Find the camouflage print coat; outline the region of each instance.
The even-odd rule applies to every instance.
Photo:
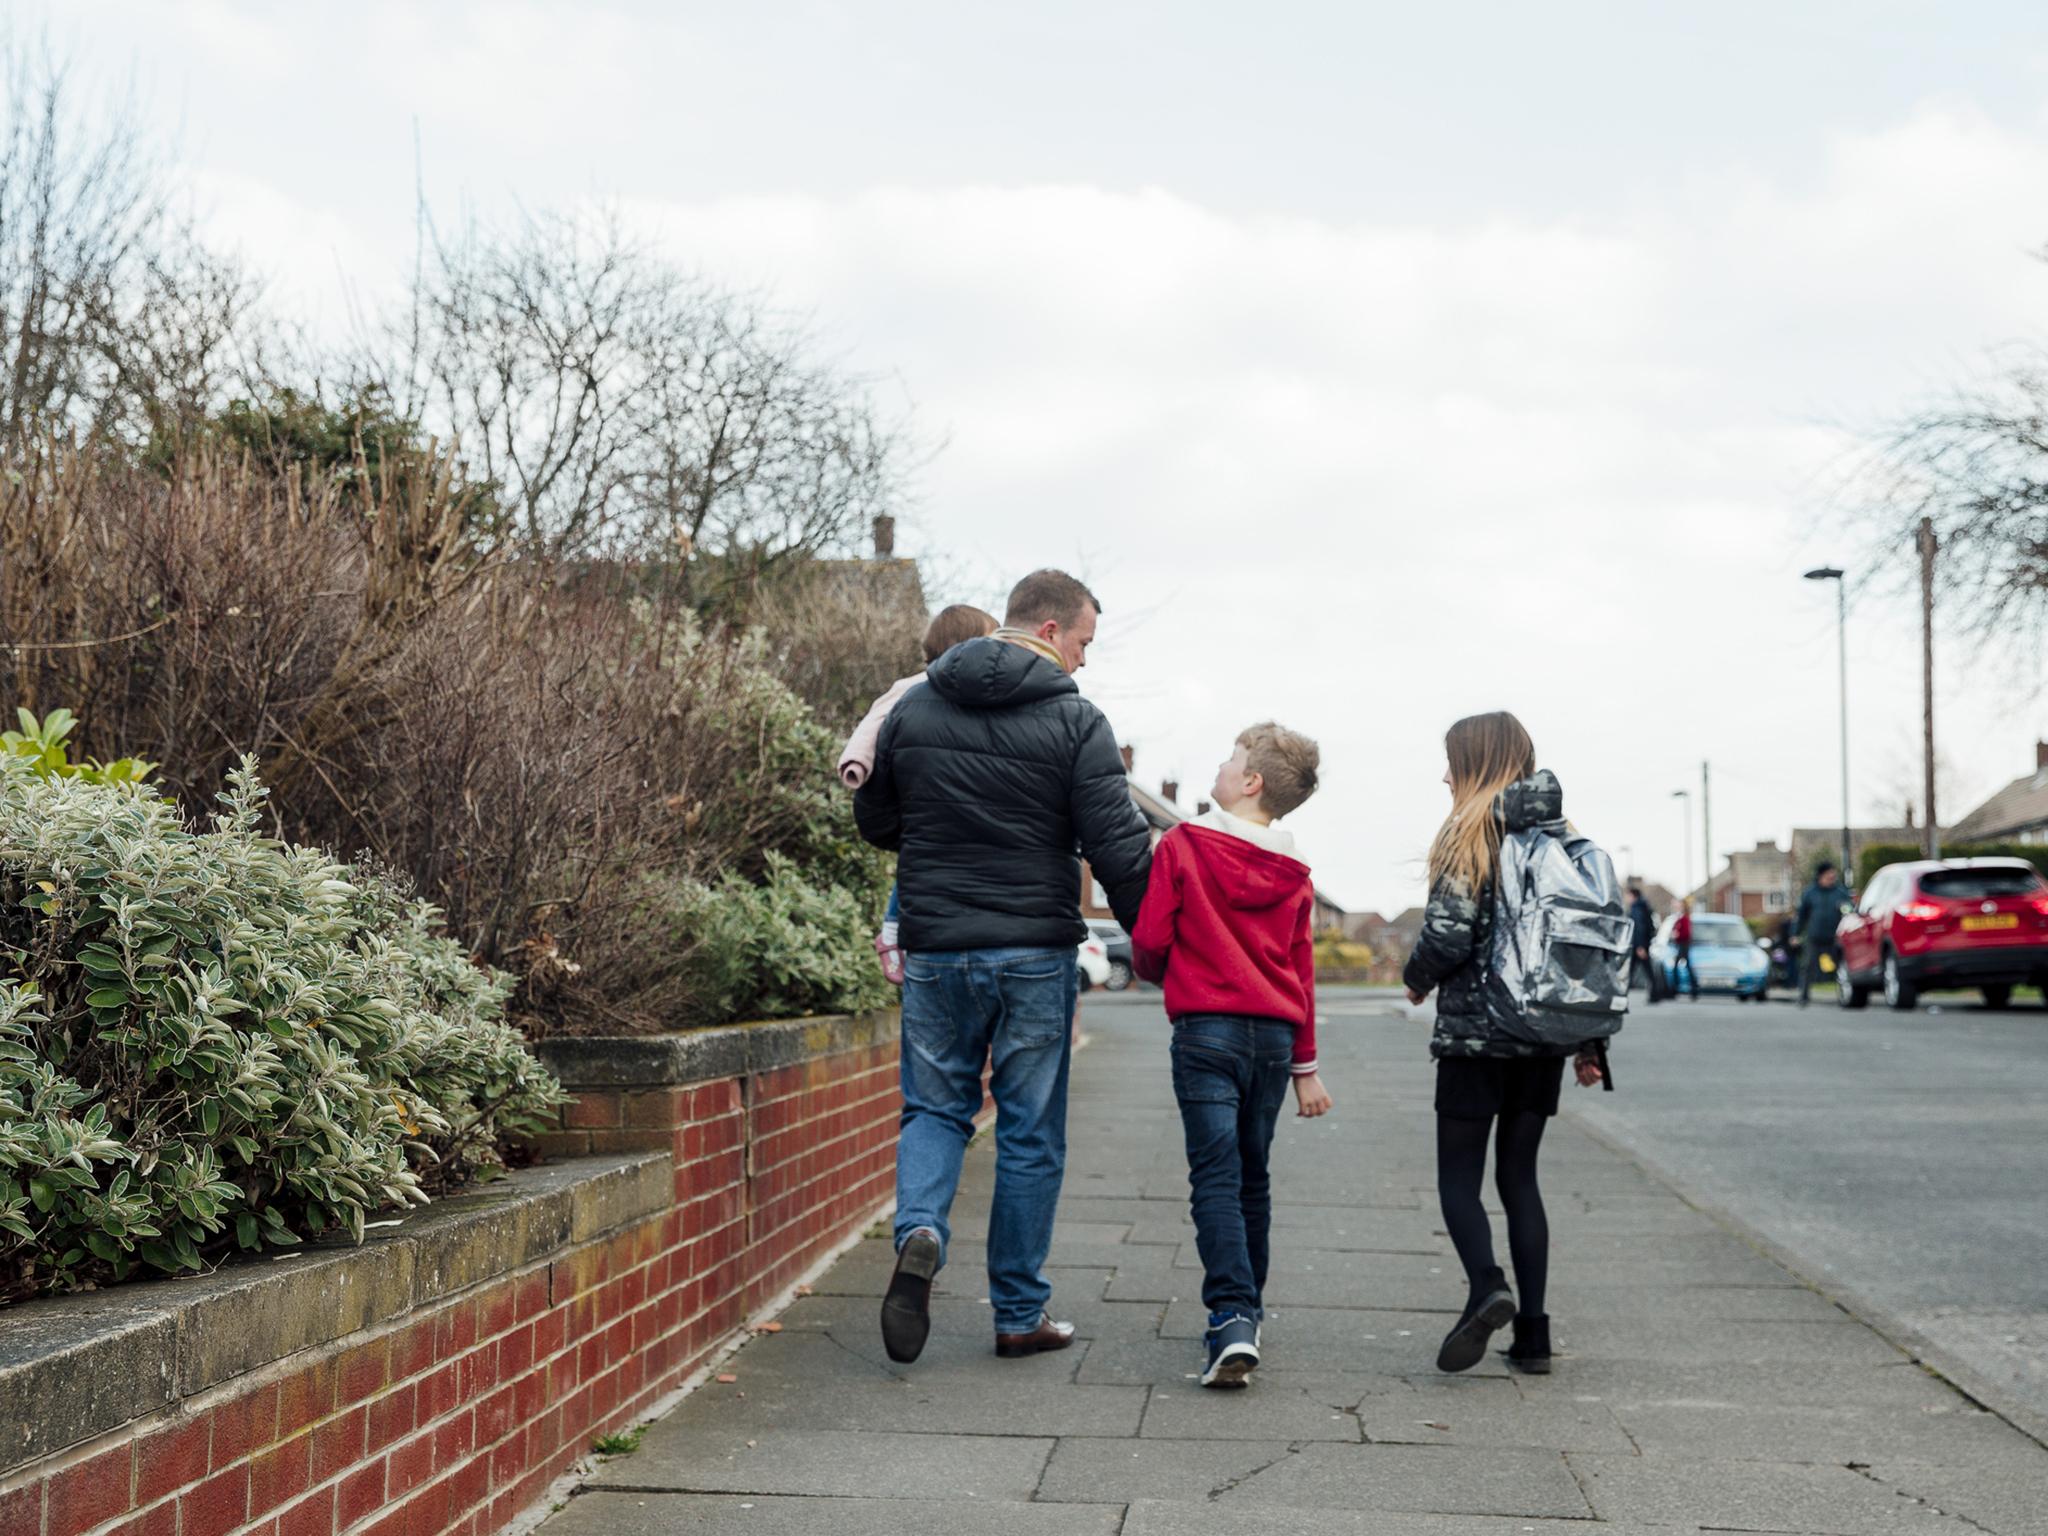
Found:
[[[1415,991],[1436,992],[1436,1018],[1431,1043],[1432,1057],[1461,1056],[1513,1057],[1557,1054],[1554,1050],[1509,1038],[1494,1025],[1488,1011],[1487,975],[1493,925],[1494,891],[1487,881],[1475,895],[1462,880],[1448,877],[1435,883],[1428,898],[1422,929],[1402,974],[1405,984]],[[1509,787],[1495,802],[1494,816],[1506,830],[1515,830],[1562,818],[1561,787],[1546,769]]]

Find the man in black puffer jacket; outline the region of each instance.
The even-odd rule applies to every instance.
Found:
[[[1059,571],[1039,571],[1012,590],[1003,629],[952,648],[898,704],[881,730],[873,772],[855,795],[856,820],[867,841],[899,852],[900,936],[906,953],[901,1055],[904,1104],[897,1159],[896,1268],[881,1317],[890,1358],[914,1361],[926,1341],[930,1280],[944,1261],[950,1207],[982,1097],[981,1067],[993,1055],[991,1090],[998,1104],[996,1185],[988,1239],[989,1284],[999,1355],[1016,1356],[1068,1346],[1074,1330],[1048,1316],[1049,1285],[1042,1272],[1064,1169],[1070,1025],[1076,998],[1076,948],[1087,933],[1079,913],[1080,855],[1086,855],[1120,922],[1134,927],[1150,870],[1150,829],[1135,807],[1110,725],[1072,680],[1093,638],[1099,605],[1083,584]]]

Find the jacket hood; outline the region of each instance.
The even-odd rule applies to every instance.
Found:
[[[1078,690],[1073,678],[1052,662],[1022,646],[982,636],[956,645],[931,665],[925,677],[943,698],[962,708],[999,709],[1027,704]]]
[[[1563,817],[1561,784],[1549,770],[1539,769],[1529,777],[1508,786],[1500,795],[1501,812],[1507,831],[1517,832],[1551,823],[1561,822]]]
[[[1310,873],[1307,865],[1296,855],[1293,835],[1284,829],[1259,826],[1215,809],[1183,826],[1192,853],[1227,904],[1236,910],[1264,910],[1297,896]]]

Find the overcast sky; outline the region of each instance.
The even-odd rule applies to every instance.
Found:
[[[1441,732],[1459,714],[1506,706],[1525,719],[1583,829],[1673,886],[1685,872],[1685,788],[1712,759],[1715,850],[1839,821],[1833,593],[1800,571],[1864,554],[1838,526],[1828,492],[1858,431],[1984,368],[1991,348],[2042,335],[2047,303],[2048,31],[2038,3],[1774,3],[1490,5],[742,4],[114,4],[12,5],[98,88],[132,82],[143,120],[183,164],[207,226],[270,275],[276,302],[333,330],[401,278],[412,250],[415,136],[437,210],[613,205],[677,262],[811,316],[828,352],[869,373],[936,445],[901,542],[936,557],[945,595],[989,600],[1028,567],[1062,563],[1094,583],[1107,608],[1085,686],[1136,749],[1141,777],[1179,777],[1191,801],[1240,726],[1273,715],[1323,742],[1326,787],[1296,821],[1323,883],[1343,903],[1393,912],[1420,899],[1419,857],[1443,809]],[[1854,813],[1891,817],[1918,779],[1918,613],[1898,597],[1853,587],[1849,649]],[[2031,764],[2048,712],[2034,645],[1941,649],[1937,701],[1957,813]]]

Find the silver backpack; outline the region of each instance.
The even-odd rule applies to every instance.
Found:
[[[1608,1038],[1620,1029],[1627,1011],[1632,931],[1610,857],[1560,820],[1502,834],[1489,954],[1488,1012],[1495,1027],[1508,1038],[1561,1050]]]

